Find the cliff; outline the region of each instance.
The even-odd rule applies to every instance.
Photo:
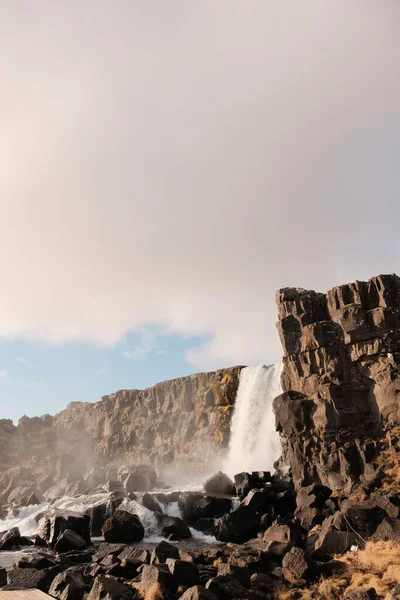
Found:
[[[296,487],[318,481],[334,489],[350,490],[353,484],[373,477],[377,469],[379,456],[393,441],[389,433],[400,420],[400,278],[396,275],[381,275],[366,282],[359,281],[336,287],[324,294],[297,288],[285,288],[278,291],[276,296],[279,318],[277,325],[284,352],[282,379],[283,393],[274,402],[277,426],[283,438]]]
[[[42,472],[50,474],[55,481],[67,473],[83,474],[94,466],[111,462],[150,463],[161,469],[173,463],[184,468],[205,467],[228,445],[230,419],[234,405],[241,367],[234,367],[213,372],[197,374],[161,383],[144,390],[122,390],[105,397],[98,403],[71,403],[65,410],[53,417],[48,415],[34,418],[23,417],[16,427],[8,420],[0,421],[0,470],[4,471],[13,467],[25,468],[36,475]]]

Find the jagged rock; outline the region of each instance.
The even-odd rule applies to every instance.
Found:
[[[234,578],[227,575],[220,575],[208,581],[205,587],[217,596],[218,599],[225,600],[232,600],[242,598],[250,598],[250,592],[238,581]]]
[[[371,539],[375,541],[380,541],[378,540],[387,541],[400,541],[400,520],[398,519],[385,518],[379,525],[372,536]]]
[[[320,558],[325,559],[331,557],[336,554],[342,554],[350,549],[352,545],[356,545],[361,539],[357,533],[351,530],[347,523],[343,514],[337,511],[333,516],[326,519],[322,525],[321,531],[316,537],[314,544],[311,544],[307,552],[310,556],[316,559]]]
[[[236,494],[235,485],[233,482],[226,474],[220,471],[214,475],[206,480],[203,484],[203,486],[206,492],[212,494],[216,494],[232,496]]]
[[[157,516],[157,520],[161,528],[163,536],[169,539],[174,541],[183,539],[187,539],[192,537],[189,527],[185,524],[181,518],[158,514]]]
[[[326,486],[319,484],[314,484],[299,489],[296,497],[296,503],[297,507],[294,515],[305,529],[309,530],[315,525],[322,522],[323,518],[321,510],[332,493],[332,490]]]
[[[263,472],[255,472],[251,474],[246,472],[243,472],[235,475],[234,478],[236,493],[240,500],[243,500],[250,491],[255,488],[263,488],[272,481],[270,472]]]
[[[181,597],[181,600],[218,600],[217,596],[209,590],[199,585],[191,587],[185,591]]]
[[[157,512],[162,513],[163,511],[160,505],[157,501],[155,497],[150,494],[146,493],[143,495],[142,502],[143,506],[154,512]]]
[[[82,600],[85,592],[85,584],[81,574],[74,571],[67,571],[58,575],[57,575],[53,581],[49,590],[49,594],[50,596],[59,600]]]
[[[100,545],[96,553],[94,554],[93,559],[94,562],[101,562],[106,556],[111,555],[119,556],[124,552],[131,549],[122,543],[112,543],[104,542],[100,544]]]
[[[177,547],[164,541],[162,541],[154,548],[151,554],[150,563],[151,565],[156,564],[162,563],[166,563],[167,559],[180,559],[179,552]]]
[[[58,563],[54,556],[44,553],[39,553],[19,559],[16,563],[16,567],[21,568],[31,568],[41,570],[52,567],[56,566]]]
[[[307,561],[304,550],[294,546],[289,552],[284,555],[282,562],[282,572],[285,579],[293,584],[298,584],[307,581],[317,574],[316,565],[311,566]]]
[[[238,509],[225,515],[219,519],[215,520],[214,525],[214,531],[216,539],[223,542],[243,543],[256,535],[258,530],[260,520],[260,516],[247,506],[240,506]]]
[[[131,470],[123,480],[124,488],[129,492],[147,492],[154,488],[157,480],[157,475],[153,467],[146,465],[140,465]]]
[[[218,576],[223,576],[227,575],[236,579],[245,587],[248,588],[250,587],[250,572],[247,565],[240,566],[229,562],[227,563],[219,563],[217,572]]]
[[[168,558],[166,561],[167,566],[170,571],[176,579],[179,585],[188,586],[193,586],[198,585],[200,581],[198,568],[192,563],[185,561],[176,559]]]
[[[364,536],[371,536],[375,531],[379,525],[387,515],[387,511],[377,505],[376,501],[372,497],[362,502],[356,502],[351,499],[346,500],[341,507],[341,511],[348,520],[352,529]]]
[[[377,600],[379,596],[377,594],[375,589],[373,588],[364,589],[366,588],[359,590],[355,590],[345,595],[345,600]]]
[[[165,565],[144,565],[142,572],[141,579],[142,588],[145,593],[156,583],[160,585],[160,587],[172,592],[176,592],[179,584],[177,579]]]
[[[69,511],[53,510],[40,519],[38,526],[38,538],[42,540],[51,547],[54,547],[61,533],[67,529],[73,531],[85,540],[87,546],[91,544],[90,533],[90,521],[88,516]]]
[[[10,590],[10,586],[16,589],[38,588],[43,590],[45,586],[46,576],[46,572],[33,569],[26,568],[22,569],[18,568],[14,568],[7,571],[7,585]]]
[[[377,470],[376,459],[382,448],[377,443],[382,433],[382,422],[400,423],[400,405],[398,401],[400,386],[400,345],[398,341],[400,329],[400,279],[395,275],[381,275],[366,282],[358,282],[336,287],[324,294],[319,294],[299,288],[286,288],[278,291],[277,300],[279,319],[278,328],[284,350],[282,381],[283,393],[274,402],[277,426],[282,435],[296,488],[318,482],[334,490],[344,490],[347,494],[362,478],[368,482]],[[311,511],[309,515],[303,522],[310,521]]]
[[[120,503],[120,499],[119,502],[110,498],[109,499],[99,504],[93,506],[86,509],[85,513],[90,519],[90,535],[93,537],[100,537],[102,534],[102,529],[107,519],[111,517],[117,509],[117,507]]]
[[[134,543],[142,540],[144,536],[144,528],[138,516],[121,510],[117,510],[112,517],[107,520],[104,525],[102,531],[105,541],[113,543]]]
[[[21,545],[21,537],[20,533],[19,528],[15,527],[3,534],[0,538],[0,551],[8,550],[15,546]]]
[[[232,507],[232,502],[230,498],[221,497],[210,495],[206,495],[199,493],[186,492],[179,495],[178,502],[179,507],[182,512],[184,522],[194,527],[199,519],[212,518],[217,518],[221,517],[230,511]]]
[[[52,487],[44,493],[44,497],[47,502],[51,502],[58,499],[68,496],[72,497],[76,495],[83,494],[85,489],[83,478],[79,477],[75,478],[75,476],[67,476]]]
[[[88,600],[142,600],[142,596],[138,590],[115,579],[110,577],[99,576],[95,580],[87,599]]]
[[[265,551],[270,554],[281,558],[295,546],[300,547],[304,545],[300,528],[294,523],[289,522],[287,523],[275,523],[265,531],[263,538],[265,544]]]
[[[73,550],[80,550],[84,549],[87,545],[86,540],[73,530],[65,529],[59,536],[55,544],[54,545],[54,549],[56,552],[63,553]]]
[[[4,568],[0,568],[0,589],[7,584],[7,573],[5,569]]]

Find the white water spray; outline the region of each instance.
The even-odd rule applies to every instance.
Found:
[[[274,462],[281,456],[281,447],[279,434],[275,431],[275,417],[272,407],[273,400],[282,392],[280,380],[282,365],[281,362],[270,366],[263,365],[244,368],[241,372],[234,413],[232,419],[229,452],[224,469],[230,476],[243,471],[249,472],[263,470],[274,470]]]

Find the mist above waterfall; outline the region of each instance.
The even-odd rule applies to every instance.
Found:
[[[273,412],[272,405],[274,398],[282,392],[280,378],[282,367],[281,362],[268,366],[264,365],[244,368],[241,372],[234,413],[231,424],[231,432],[228,456],[223,469],[230,475],[244,471],[250,472],[258,470],[274,470],[274,462],[280,457],[281,451],[280,437],[275,428],[275,416]]]

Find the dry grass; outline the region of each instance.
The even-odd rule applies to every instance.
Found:
[[[368,541],[364,549],[354,552],[350,552],[342,556],[334,557],[345,564],[346,568],[344,573],[327,578],[321,580],[302,592],[302,600],[340,600],[347,594],[355,590],[359,591],[374,588],[380,597],[385,598],[393,589],[396,585],[400,585],[400,544],[393,541],[384,542],[382,541],[376,542]],[[276,591],[275,598],[279,600],[287,600],[290,596],[289,588],[282,588]]]

